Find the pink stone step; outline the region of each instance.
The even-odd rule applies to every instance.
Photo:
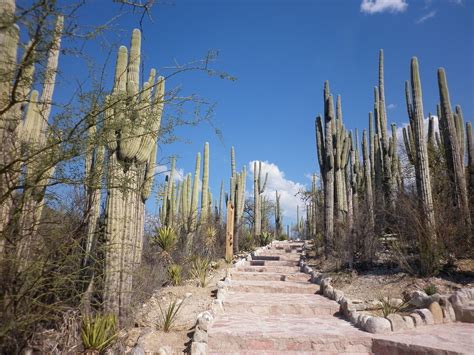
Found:
[[[374,353],[365,351],[366,352],[343,352],[337,351],[333,352],[319,351],[264,351],[260,350],[258,351],[211,351],[207,353],[210,355],[371,355]]]
[[[302,317],[313,317],[317,315],[333,315],[339,311],[339,305],[334,301],[329,300],[322,296],[309,294],[290,294],[268,293],[262,295],[261,293],[234,293],[230,292],[224,300],[224,308],[226,313],[242,314],[249,313],[264,315],[299,315]]]
[[[248,280],[271,281],[281,281],[285,282],[292,281],[307,282],[310,280],[310,276],[306,274],[302,273],[290,273],[292,274],[273,272],[247,272],[233,271],[231,274],[231,280]]]
[[[240,266],[234,269],[235,270],[241,272],[267,272],[286,273],[284,274],[291,273],[299,273],[300,268],[296,266],[267,266],[269,265],[261,266],[253,266],[247,264],[247,262],[244,266]]]
[[[301,318],[299,315],[265,316],[248,313],[243,317],[238,314],[224,314],[215,321],[208,334],[209,351],[217,353],[222,350],[227,353],[237,351],[282,351],[322,353],[342,353],[346,352],[359,353],[369,353],[371,348],[371,335],[355,328],[345,321],[336,317],[320,315],[316,317]]]
[[[230,290],[233,292],[242,292],[265,293],[285,293],[308,294],[315,294],[319,289],[319,285],[312,284],[305,282],[294,282],[290,281],[286,282],[264,281],[240,280],[232,280]]]
[[[269,261],[265,260],[266,261],[260,260],[256,260],[254,261],[246,262],[246,264],[258,266],[296,266],[298,265],[298,261],[289,260],[273,261],[274,260]]]

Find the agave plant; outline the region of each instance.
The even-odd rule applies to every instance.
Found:
[[[406,308],[407,304],[407,301],[405,301],[400,304],[396,304],[393,299],[389,298],[391,297],[386,298],[384,297],[379,300],[381,304],[381,310],[385,318],[391,314],[398,313],[402,311]]]
[[[191,275],[198,280],[198,285],[201,287],[206,287],[207,283],[208,269],[209,271],[210,265],[210,260],[207,258],[198,256],[193,259],[191,266]]]
[[[172,227],[161,227],[157,229],[155,236],[152,239],[152,243],[158,246],[161,250],[161,252],[165,258],[171,260],[171,252],[175,249],[178,240],[176,232]]]
[[[109,346],[110,346],[117,336],[117,317],[113,314],[98,314],[94,316],[85,315],[82,320],[81,337],[84,348],[87,354],[98,354],[104,351]]]
[[[182,280],[182,266],[178,264],[172,263],[174,264],[169,265],[167,269],[167,274],[169,282],[174,286],[177,286],[181,284]]]
[[[260,244],[261,246],[265,246],[271,243],[271,242],[273,238],[272,234],[268,232],[263,232],[260,236]]]
[[[159,306],[161,317],[160,321],[159,328],[165,332],[169,332],[171,330],[184,302],[183,300],[176,298],[172,301],[164,308],[160,305]]]

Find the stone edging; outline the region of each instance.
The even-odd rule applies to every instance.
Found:
[[[224,280],[217,282],[217,290],[216,299],[213,301],[210,309],[200,313],[197,317],[195,329],[191,346],[191,355],[206,355],[208,352],[208,330],[217,315],[224,312],[224,308],[223,303],[231,283],[231,269],[244,265],[245,262],[252,260],[252,257],[258,255],[265,250],[270,248],[272,246],[273,242],[266,246],[257,248],[255,251],[249,253],[245,256],[240,258],[231,266],[226,271],[226,276]]]
[[[414,310],[409,316],[402,316],[395,313],[390,315],[386,318],[359,313],[359,311],[365,310],[365,305],[352,301],[346,297],[342,291],[334,288],[331,284],[331,278],[326,276],[322,273],[314,270],[306,264],[302,255],[299,265],[301,271],[311,276],[310,282],[320,285],[320,293],[326,297],[339,303],[340,307],[340,313],[355,326],[367,332],[374,333],[385,333],[418,327],[426,325],[446,323],[457,321],[474,322],[474,313],[465,307],[474,299],[474,288],[457,290],[453,295],[442,295],[436,294],[428,297],[424,292],[417,291],[416,298],[418,309]]]

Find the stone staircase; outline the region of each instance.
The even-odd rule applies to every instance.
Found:
[[[360,354],[371,354],[372,338],[369,334],[359,330],[335,314],[340,310],[337,303],[317,294],[319,286],[308,282],[309,277],[299,271],[298,264],[304,243],[277,242],[273,246],[243,265],[231,270],[231,285],[224,301],[225,313],[218,316],[208,332],[208,354]]]

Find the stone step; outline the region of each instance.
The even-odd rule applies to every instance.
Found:
[[[286,282],[264,281],[243,280],[232,280],[230,290],[233,292],[242,292],[265,293],[284,293],[307,294],[315,294],[319,289],[319,285],[312,284],[305,282],[294,282],[290,281]]]
[[[257,351],[253,351],[211,351],[207,353],[210,355],[372,355],[372,352],[344,352],[336,351],[332,352],[322,351],[260,351],[262,350]]]
[[[299,315],[302,317],[313,317],[317,315],[335,315],[339,310],[339,306],[337,303],[319,295],[307,294],[290,294],[268,293],[263,295],[260,293],[234,293],[230,292],[224,300],[224,308],[226,313],[242,314],[249,313],[264,315]]]
[[[371,353],[371,336],[353,327],[350,323],[335,317],[322,315],[312,318],[302,318],[298,315],[270,316],[263,316],[259,314],[247,314],[243,317],[238,314],[226,314],[217,319],[209,330],[208,337],[208,343],[210,351],[217,353],[222,351],[229,352],[251,351],[260,353],[264,352],[285,351],[316,353]]]
[[[253,266],[297,266],[299,261],[295,260],[280,260],[276,261],[272,260],[266,261],[268,260],[250,260],[252,261],[247,261],[246,264]]]
[[[272,272],[289,274],[294,273],[299,273],[300,268],[296,266],[267,266],[269,265],[261,266],[254,266],[248,265],[248,263],[245,264],[245,265],[238,267],[234,270],[241,272]]]
[[[248,280],[271,281],[294,281],[307,282],[310,280],[310,276],[306,274],[302,273],[292,273],[290,274],[274,272],[247,272],[233,271],[231,274],[231,280]]]

